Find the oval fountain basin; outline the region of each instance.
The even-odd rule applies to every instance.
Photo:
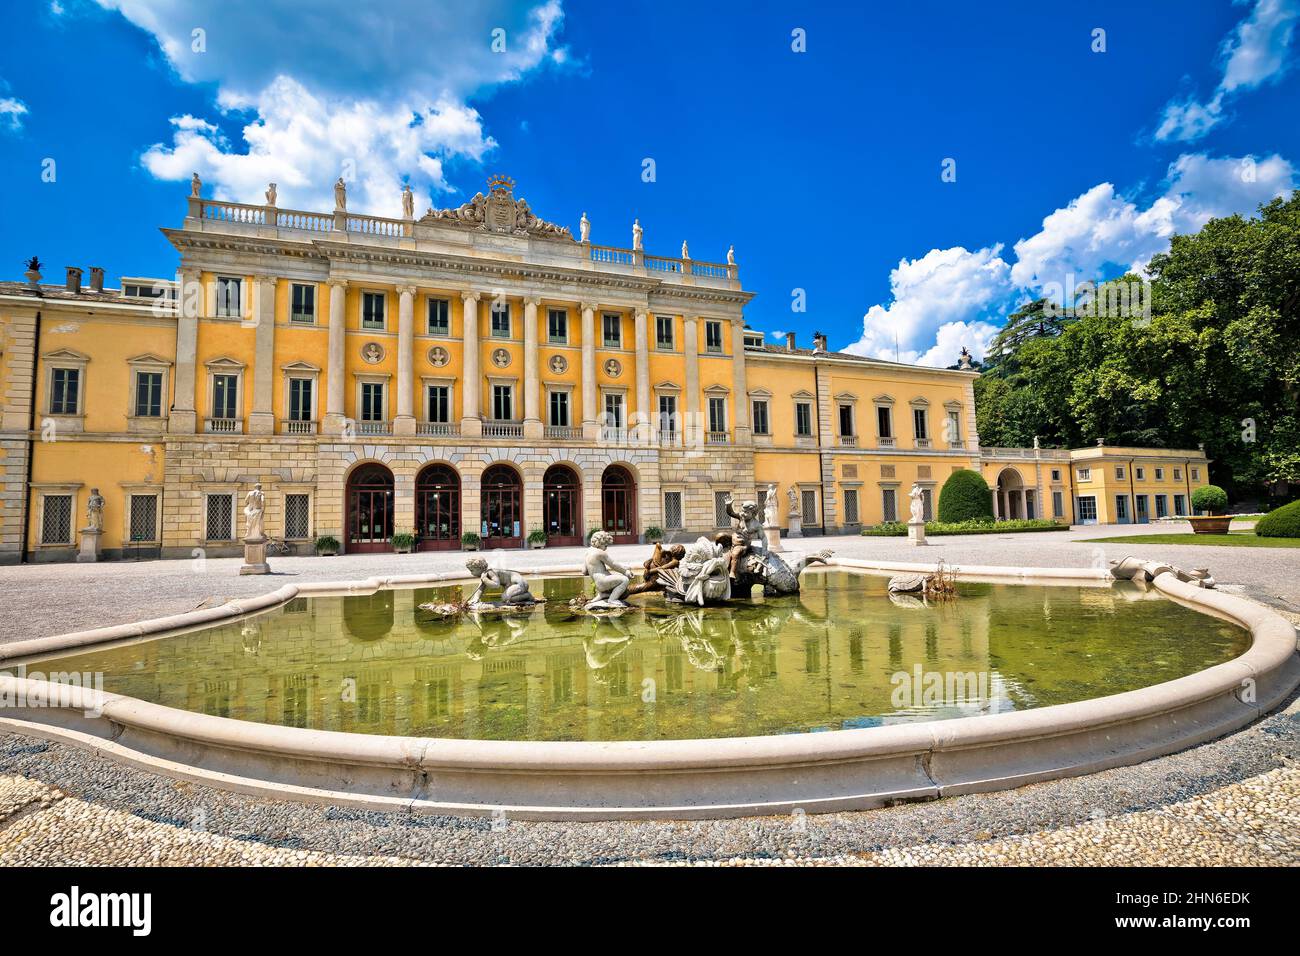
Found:
[[[955,601],[928,605],[887,594],[885,577],[831,571],[804,575],[801,595],[688,609],[649,595],[618,617],[599,617],[573,612],[566,602],[582,590],[582,578],[550,578],[532,584],[548,604],[520,615],[439,620],[418,605],[462,599],[472,585],[377,592],[371,595],[297,598],[281,608],[222,626],[65,656],[44,665],[50,670],[104,673],[104,690],[184,710],[283,726],[402,736],[533,741],[628,741],[755,736],[846,729],[1023,710],[1108,696],[1181,677],[1234,658],[1251,645],[1248,632],[1128,583],[1097,587],[960,583]]]

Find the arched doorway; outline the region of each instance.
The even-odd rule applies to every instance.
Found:
[[[454,469],[445,464],[430,464],[417,475],[415,494],[417,548],[422,551],[455,550],[460,547],[460,477]]]
[[[602,474],[602,529],[614,536],[614,544],[637,543],[636,500],[636,486],[634,478],[627,469],[619,465],[609,465]]]
[[[347,484],[347,539],[344,550],[352,553],[369,552],[388,552],[392,550],[391,539],[393,533],[394,481],[392,472],[381,464],[369,463],[356,468],[349,476]]]
[[[502,548],[519,547],[523,544],[522,482],[518,473],[508,465],[498,464],[490,467],[484,472],[481,481],[481,528],[482,548]]]
[[[1026,490],[1020,474],[1013,468],[1004,468],[999,474],[995,491],[994,502],[995,516],[998,520],[1017,519],[1031,516],[1032,502],[1032,492]]]
[[[550,467],[545,473],[543,483],[543,520],[549,546],[576,546],[582,544],[581,513],[581,486],[579,477],[570,466],[556,464]]]

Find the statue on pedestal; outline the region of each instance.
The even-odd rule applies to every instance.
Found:
[[[924,492],[919,484],[914,484],[909,494],[910,502],[910,516],[909,523],[919,523],[924,524]]]
[[[340,176],[334,186],[334,193],[335,197],[336,211],[346,211],[346,185],[342,176]]]
[[[801,509],[798,490],[794,485],[790,485],[787,493],[789,505],[788,516],[797,518],[801,517]]]
[[[103,514],[106,500],[101,496],[97,487],[93,487],[87,502],[87,525],[85,531],[102,532],[103,528]]]
[[[414,201],[413,192],[411,187],[408,183],[403,185],[402,194],[402,198],[403,218],[409,221],[413,219],[414,207]]]
[[[584,210],[580,223],[580,241],[584,243],[589,242],[590,228],[590,223]]]
[[[635,219],[633,227],[633,251],[643,251],[643,229],[639,223],[639,219]]]
[[[264,520],[265,498],[260,481],[246,494],[244,512],[247,527],[245,541],[259,541],[264,540]]]
[[[777,528],[779,521],[777,509],[777,487],[775,483],[769,483],[766,493],[764,503],[764,527],[769,528]]]
[[[275,206],[277,201],[277,183],[271,182],[265,192],[266,205],[271,206]]]

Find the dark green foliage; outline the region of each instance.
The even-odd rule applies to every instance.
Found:
[[[993,519],[992,492],[984,478],[976,472],[968,469],[959,469],[951,474],[941,489],[938,508],[939,522],[954,523],[976,519]]]
[[[1257,536],[1271,537],[1300,538],[1300,499],[1274,510],[1259,520],[1254,528]]]

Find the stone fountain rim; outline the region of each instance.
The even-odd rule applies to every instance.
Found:
[[[651,741],[513,741],[387,736],[285,727],[195,713],[118,695],[0,674],[0,689],[37,706],[0,708],[0,726],[93,748],[146,769],[244,792],[381,809],[482,814],[504,805],[519,817],[582,818],[729,816],[783,811],[794,806],[825,811],[1007,787],[1144,760],[1222,735],[1261,716],[1300,683],[1295,629],[1276,612],[1237,596],[1186,584],[1170,573],[1160,573],[1151,586],[1177,602],[1247,628],[1252,645],[1235,659],[1183,677],[1120,694],[1023,711],[808,734]],[[114,642],[161,637],[266,611],[299,596],[370,593],[385,588],[474,580],[463,572],[284,586],[260,597],[143,622],[26,641],[0,647],[0,663]],[[957,569],[963,579],[1050,584],[1105,584],[1110,572],[1094,569],[1041,569],[976,566]],[[933,570],[929,564],[832,559],[827,567],[876,574]],[[412,796],[395,796],[405,783],[357,783],[370,772],[418,780]],[[662,797],[629,797],[618,779],[631,777],[648,793],[662,785]],[[548,577],[578,574],[581,568],[567,565],[528,572]],[[500,780],[501,799],[482,799],[483,779]],[[866,771],[889,779],[877,786],[861,779]],[[1241,688],[1257,687],[1255,699],[1243,699]],[[438,797],[427,792],[429,779],[438,781]]]

